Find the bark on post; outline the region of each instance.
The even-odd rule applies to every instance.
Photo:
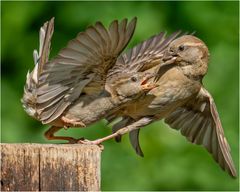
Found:
[[[1,144],[1,191],[75,191],[100,191],[100,159],[101,151],[99,147],[94,145],[68,144]]]

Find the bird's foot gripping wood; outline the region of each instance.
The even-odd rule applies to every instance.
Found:
[[[141,127],[147,125],[153,121],[153,118],[147,117],[145,117],[127,126],[120,129],[114,133],[102,138],[95,140],[91,141],[87,140],[79,140],[78,143],[92,145],[97,145],[101,148],[103,148],[103,144],[102,146],[101,143],[107,140],[121,136],[127,133],[140,128]]]
[[[45,135],[45,137],[49,140],[67,140],[68,142],[68,144],[77,144],[79,143],[84,144],[88,144],[89,141],[90,142],[92,141],[87,140],[83,137],[82,137],[78,139],[72,138],[74,137],[62,136],[55,136],[54,134],[62,128],[60,127],[53,126],[51,127],[46,131],[44,135]],[[92,143],[89,143],[89,145],[90,144]]]
[[[81,139],[83,138],[79,139],[77,143],[81,144],[90,145],[98,145],[101,150],[103,151],[104,150],[104,146],[100,143],[104,142],[100,139],[95,140],[93,141],[85,139]]]
[[[61,119],[62,123],[63,121],[64,127],[64,128],[73,127],[86,127],[86,125],[81,121],[80,120],[70,119],[64,116],[62,116]]]

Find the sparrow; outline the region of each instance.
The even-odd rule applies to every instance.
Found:
[[[67,46],[60,51],[57,56],[49,60],[50,45],[54,29],[54,17],[50,21],[46,22],[40,30],[40,42],[39,53],[34,49],[34,60],[35,66],[32,72],[27,74],[27,78],[22,101],[24,109],[29,115],[45,124],[51,125],[50,129],[45,132],[45,137],[50,140],[57,139],[67,140],[71,143],[75,143],[79,141],[71,137],[57,136],[53,134],[62,128],[75,127],[84,127],[101,119],[112,110],[116,110],[122,105],[135,99],[153,88],[153,85],[148,83],[148,79],[153,76],[148,73],[139,70],[141,64],[127,63],[122,63],[122,57],[119,56],[130,40],[134,32],[136,24],[136,18],[132,19],[129,24],[126,18],[120,22],[116,20],[111,23],[107,30],[99,21],[93,26],[88,27],[85,32],[79,33],[76,38],[70,41]],[[149,48],[150,52],[154,47],[158,49],[157,53],[161,56],[164,49],[176,36],[176,34],[166,38],[163,32],[160,34],[140,44],[138,48]]]
[[[145,95],[149,91],[155,87],[155,82],[149,82],[149,79],[153,78],[154,74],[151,72],[151,68],[158,64],[160,59],[163,55],[164,50],[170,42],[174,40],[181,32],[176,32],[171,35],[167,37],[165,32],[161,32],[160,34],[153,36],[147,40],[144,41],[135,46],[132,50],[136,50],[135,49],[144,53],[141,58],[141,62],[134,62],[133,59],[129,62],[123,62],[126,54],[121,54],[118,58],[113,68],[108,71],[107,78],[105,84],[105,88],[98,96],[97,94],[89,96],[90,95],[84,96],[79,99],[63,114],[62,118],[72,119],[76,122],[82,122],[87,125],[89,125],[111,114],[116,112],[125,106],[127,106],[136,101],[141,100],[141,97]],[[76,142],[86,144],[91,144],[91,141],[81,139]],[[135,58],[134,52],[130,52],[132,58]],[[44,135],[48,138],[50,134],[48,133]],[[71,126],[76,126],[72,124]],[[110,97],[107,95],[110,94]]]
[[[209,52],[208,48],[203,41],[192,35],[184,35],[172,41],[164,52],[163,56],[158,65],[150,69],[155,74],[152,82],[156,82],[156,87],[152,89],[139,101],[134,102],[113,114],[108,117],[110,121],[115,118],[122,117],[122,120],[113,126],[113,134],[103,138],[93,141],[92,143],[98,144],[108,139],[115,138],[119,141],[122,135],[130,132],[130,141],[137,154],[144,156],[139,144],[139,132],[140,128],[153,122],[162,119],[172,128],[180,131],[182,135],[186,137],[189,142],[205,147],[222,169],[228,172],[230,176],[237,177],[235,166],[230,153],[230,147],[225,136],[213,97],[204,87],[202,83],[202,79],[207,72],[209,57]],[[131,57],[125,56],[125,62],[131,60]]]
[[[99,21],[93,26],[88,27],[86,31],[78,34],[76,38],[72,40],[68,43],[67,47],[62,49],[56,57],[48,61],[51,41],[54,29],[54,17],[50,21],[46,22],[40,30],[40,40],[39,53],[34,49],[34,57],[35,69],[30,73],[28,72],[22,100],[23,106],[27,113],[44,124],[49,124],[53,127],[46,132],[45,136],[49,139],[60,139],[72,140],[68,137],[57,137],[52,136],[59,128],[69,126],[86,126],[83,122],[70,119],[62,115],[77,102],[86,100],[88,95],[90,100],[97,99],[99,94],[104,88],[104,82],[108,70],[115,64],[117,57],[127,45],[131,38],[135,29],[136,21],[135,17],[129,24],[125,18],[120,23],[116,20],[111,23],[108,30]]]

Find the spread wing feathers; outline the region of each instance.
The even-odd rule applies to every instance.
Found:
[[[222,169],[227,171],[231,176],[236,177],[236,172],[232,158],[230,152],[230,148],[226,139],[224,133],[217,110],[215,104],[211,95],[203,88],[202,88],[197,98],[190,103],[183,107],[179,108],[171,114],[164,121],[169,124],[173,128],[181,131],[181,134],[185,136],[191,142],[199,145],[203,145],[212,155],[217,162],[218,162]]]
[[[116,20],[111,23],[107,30],[102,24],[103,23],[98,22],[93,26],[88,27],[85,32],[79,33],[76,38],[70,41],[64,49],[60,50],[59,54],[46,65],[44,65],[39,80],[38,95],[37,102],[39,107],[38,110],[39,119],[44,123],[49,123],[60,116],[66,108],[78,98],[87,86],[94,85],[94,90],[101,90],[105,80],[107,72],[115,63],[118,56],[127,45],[133,34],[136,24],[136,17],[128,24],[127,19],[123,19],[120,23]]]
[[[140,129],[136,129],[129,132],[129,136],[130,142],[132,146],[138,155],[142,156],[143,157],[144,155],[140,146],[139,141],[139,135]],[[130,125],[135,122],[135,120],[129,117],[122,117],[122,119],[118,122],[114,124],[112,128],[112,132],[114,133],[121,129],[122,128],[126,127],[126,126]],[[114,138],[117,142],[121,142],[121,135],[118,136]]]
[[[132,72],[143,71],[148,69],[160,63],[160,61],[163,55],[163,52],[170,43],[179,36],[181,32],[179,31],[178,31],[167,37],[166,38],[166,33],[162,32],[160,34],[156,35],[145,41],[137,45],[126,53],[122,54],[121,55],[117,60],[116,65],[109,71],[108,76],[109,77],[110,77],[117,74],[117,73],[121,73],[125,70],[127,70],[127,72]]]
[[[50,21],[45,23],[43,27],[40,28],[39,39],[40,40],[39,45],[39,55],[38,62],[39,66],[38,73],[38,78],[43,69],[44,64],[48,62],[49,54],[50,53],[51,39],[53,34],[54,28],[54,19],[53,17]]]
[[[112,129],[112,133],[114,133],[118,131],[120,129],[130,124],[132,123],[130,122],[133,122],[131,118],[129,117],[122,117],[122,119],[113,125]],[[116,142],[121,142],[121,137],[120,135],[117,137],[115,137]]]
[[[140,129],[136,129],[134,130],[129,133],[129,136],[130,142],[132,146],[138,155],[142,156],[143,157],[144,155],[139,142],[139,135]]]
[[[54,18],[53,18],[49,21],[45,22],[43,26],[40,28],[39,35],[39,54],[36,49],[35,51],[34,49],[33,55],[35,67],[31,73],[27,72],[26,83],[24,89],[24,94],[22,100],[23,106],[26,112],[31,116],[35,118],[37,118],[36,105],[36,100],[37,98],[36,91],[39,79],[39,75],[41,71],[43,66],[48,60],[50,49],[51,39],[53,34],[54,28]]]

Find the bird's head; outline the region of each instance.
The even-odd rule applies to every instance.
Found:
[[[186,75],[189,76],[203,77],[206,73],[207,72],[209,56],[209,52],[207,47],[203,41],[194,36],[190,35],[185,35],[178,38],[172,42],[170,44],[164,53],[163,60],[164,62],[168,64],[172,63],[176,64],[181,67]]]
[[[155,86],[151,81],[151,84],[148,80],[152,78],[153,78],[153,74],[146,72],[140,72],[136,73],[127,73],[125,74],[123,73],[111,78],[112,79],[108,79],[105,85],[105,89],[111,94],[113,98],[117,98],[118,100],[131,99],[135,98],[149,91],[154,88],[155,88]]]

